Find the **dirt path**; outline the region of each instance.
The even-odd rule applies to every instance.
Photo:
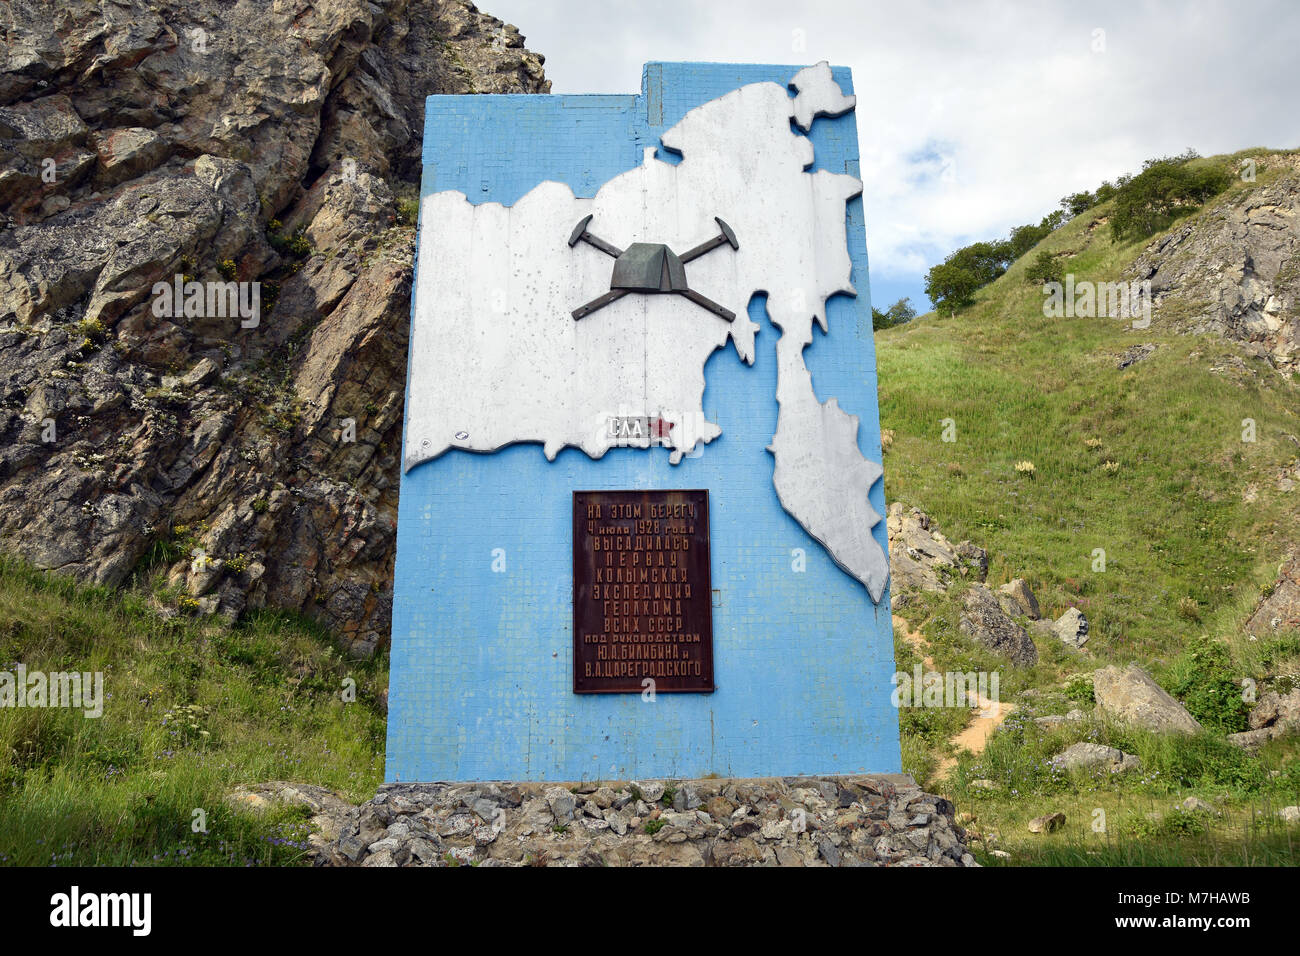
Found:
[[[982,753],[989,739],[995,731],[1017,707],[1013,704],[1003,702],[995,703],[977,695],[978,706],[973,712],[972,720],[963,730],[949,739],[955,750],[966,750],[974,754]],[[937,670],[932,657],[927,653],[928,643],[921,634],[911,629],[904,618],[895,614],[892,619],[895,632],[922,654],[924,666],[927,670]],[[943,778],[957,765],[956,757],[949,756],[941,759],[936,771],[936,777]]]

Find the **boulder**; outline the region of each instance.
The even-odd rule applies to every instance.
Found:
[[[544,796],[548,806],[557,824],[566,824],[572,820],[576,809],[576,796],[569,791],[559,787],[554,787],[546,790]]]
[[[1180,703],[1160,687],[1148,673],[1134,664],[1126,668],[1108,666],[1094,672],[1093,680],[1095,700],[1099,714],[1154,731],[1193,734],[1201,731],[1201,726]]]
[[[277,805],[298,806],[305,807],[309,813],[313,830],[308,839],[309,845],[319,853],[331,843],[338,840],[349,814],[356,807],[336,792],[317,785],[284,781],[273,781],[264,783],[238,786],[227,794],[225,802],[238,809],[260,814]]]
[[[1143,343],[1129,348],[1122,354],[1116,364],[1117,370],[1123,370],[1149,357],[1159,347],[1155,344],[1149,343]]]
[[[639,791],[642,799],[647,803],[652,805],[658,803],[665,793],[665,787],[661,782],[653,781],[633,781],[629,786]]]
[[[1068,770],[1106,768],[1112,774],[1125,772],[1140,768],[1140,760],[1136,755],[1128,754],[1116,748],[1094,743],[1080,742],[1069,747],[1064,751],[1051,759],[1051,765],[1058,770]]]
[[[1086,715],[1080,710],[1074,709],[1063,715],[1048,715],[1034,718],[1034,723],[1042,729],[1052,731],[1072,723],[1080,722],[1086,719]]]
[[[1071,607],[1053,623],[1053,630],[1057,638],[1067,645],[1077,649],[1083,647],[1089,639],[1089,626],[1085,615],[1077,608]]]
[[[1249,716],[1249,724],[1252,729],[1270,728],[1274,731],[1273,736],[1280,736],[1300,730],[1300,685],[1283,694],[1273,690],[1266,691],[1259,699]]]
[[[1038,620],[1041,616],[1040,608],[1036,599],[1025,580],[1021,578],[1016,578],[998,588],[998,599],[1005,612],[1009,614],[1019,614],[1027,617],[1031,620]]]
[[[1052,812],[1032,819],[1027,826],[1030,833],[1044,833],[1053,832],[1063,827],[1066,821],[1065,813],[1060,812]]]
[[[1007,616],[988,587],[980,582],[969,587],[963,599],[964,607],[959,626],[961,632],[1018,666],[1031,666],[1038,661],[1037,649],[1026,631]]]

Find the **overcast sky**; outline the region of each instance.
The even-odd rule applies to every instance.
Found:
[[[808,64],[824,59],[853,69],[874,305],[882,308],[905,294],[924,312],[923,275],[958,245],[1005,235],[1013,225],[1039,221],[1066,194],[1139,169],[1143,159],[1195,148],[1205,156],[1255,146],[1300,146],[1300,1],[1242,0],[1236,3],[1188,2],[1043,3],[803,0],[478,0],[481,8],[519,27],[530,49],[543,53],[554,93],[637,93],[643,62],[683,60]]]

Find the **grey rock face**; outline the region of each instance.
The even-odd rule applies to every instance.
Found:
[[[972,585],[964,597],[964,609],[959,625],[960,631],[1018,666],[1031,666],[1038,661],[1037,649],[1026,631],[1007,616],[987,586],[978,583]]]
[[[1180,330],[1195,334],[1210,332],[1257,347],[1257,353],[1285,371],[1300,367],[1300,231],[1300,162],[1294,157],[1267,157],[1260,160],[1261,169],[1277,168],[1282,175],[1269,184],[1228,196],[1201,215],[1151,244],[1129,269],[1127,279],[1150,280],[1158,322],[1162,307],[1169,304],[1181,315]]]
[[[1134,664],[1125,669],[1113,666],[1104,667],[1094,673],[1094,697],[1100,714],[1155,731],[1192,734],[1200,730],[1201,726],[1181,704],[1159,686],[1149,674]]]
[[[460,0],[338,0],[317,4],[123,0],[106,5],[53,0],[9,4],[0,62],[0,338],[0,548],[42,567],[117,586],[139,569],[183,587],[192,611],[228,615],[267,605],[301,611],[330,627],[353,655],[366,657],[387,640],[413,241],[411,224],[398,221],[399,198],[415,195],[425,97],[430,93],[546,92],[542,58],[525,50],[519,32]],[[154,286],[180,274],[197,283],[258,282],[261,313],[255,328],[227,315],[158,314]]]
[[[907,509],[898,501],[890,506],[887,521],[892,589],[897,603],[905,603],[908,591],[946,591],[953,580],[965,578],[982,582],[988,573],[988,553],[967,540],[954,545],[933,526],[929,516],[916,508]]]

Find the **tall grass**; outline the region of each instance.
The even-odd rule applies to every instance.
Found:
[[[91,589],[0,557],[0,669],[12,672],[20,661],[29,670],[103,672],[106,698],[102,718],[86,718],[80,710],[60,708],[0,708],[0,863],[27,865],[201,863],[234,865],[301,862],[306,856],[302,815],[289,809],[252,817],[228,807],[223,798],[233,785],[285,778],[331,786],[358,800],[370,796],[382,777],[384,721],[375,704],[386,679],[385,661],[349,661],[311,624],[282,615],[256,614],[239,627],[212,620],[160,617],[141,594]],[[356,681],[356,702],[343,700],[346,679]]]

